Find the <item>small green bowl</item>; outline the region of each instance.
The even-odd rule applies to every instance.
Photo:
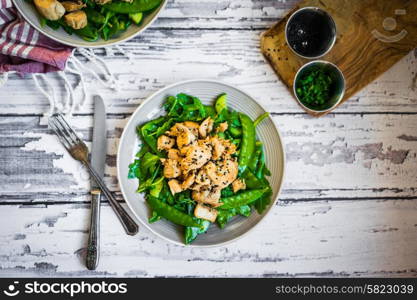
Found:
[[[307,110],[313,112],[319,113],[326,112],[331,110],[338,105],[343,98],[345,91],[345,79],[340,69],[335,65],[329,62],[320,60],[316,60],[305,64],[298,70],[295,76],[294,81],[293,88],[293,92],[299,104]],[[301,78],[312,70],[318,67],[324,69],[327,74],[333,79],[333,83],[331,87],[330,96],[328,100],[323,104],[318,106],[307,104],[302,102],[298,95],[296,91],[298,87],[300,78]]]

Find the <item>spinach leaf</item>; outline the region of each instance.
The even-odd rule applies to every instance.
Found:
[[[195,240],[199,234],[202,234],[206,232],[209,228],[211,223],[209,221],[195,218],[195,219],[199,224],[203,226],[202,228],[194,227],[185,227],[185,244],[189,244]]]

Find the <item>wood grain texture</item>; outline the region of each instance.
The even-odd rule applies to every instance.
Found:
[[[102,212],[102,250],[99,268],[93,272],[85,269],[83,255],[87,236],[89,208],[78,204],[56,205],[2,206],[0,212],[0,250],[0,276],[10,277],[19,276],[118,276],[141,277],[168,276],[172,277],[195,276],[207,277],[212,276],[246,277],[331,276],[339,277],[354,276],[379,276],[404,277],[417,276],[417,242],[415,238],[417,231],[416,217],[417,201],[381,201],[365,201],[349,202],[345,201],[283,202],[273,208],[271,214],[255,229],[245,237],[229,245],[206,249],[201,249],[172,245],[155,236],[142,226],[139,234],[133,238],[125,235],[110,207],[104,204]],[[9,215],[20,216],[10,223]]]
[[[239,87],[248,92],[271,112],[284,113],[304,113],[293,99],[286,87],[277,77],[273,70],[265,60],[259,49],[259,37],[262,30],[176,30],[146,30],[141,36],[116,48],[96,49],[95,52],[104,59],[117,78],[120,90],[116,92],[102,85],[90,74],[85,74],[90,93],[99,92],[104,96],[109,114],[131,114],[142,101],[152,93],[165,86],[178,81],[201,77],[221,80]],[[417,52],[411,53],[348,101],[339,106],[335,113],[411,113],[417,111],[417,87],[414,79],[417,75]],[[30,77],[24,79],[13,73],[6,85],[0,88],[0,114],[24,115],[43,114],[49,110],[49,103],[36,87]],[[48,78],[53,82],[57,97],[64,97],[64,89],[60,88],[63,82],[57,75],[49,74]],[[92,103],[91,98],[82,109],[81,113],[92,114]],[[78,82],[78,78],[70,76],[70,79],[74,84]],[[83,60],[88,67],[95,68],[92,64]],[[127,56],[120,55],[123,51]]]
[[[157,21],[153,24],[152,28],[175,28],[200,30],[217,28],[222,30],[233,29],[266,29],[274,22],[281,17],[296,4],[300,0],[205,0],[201,1],[189,0],[169,0],[166,8],[161,14]]]
[[[262,35],[261,42],[261,48],[263,53],[286,86],[292,91],[295,73],[308,61],[298,56],[290,49],[285,40],[285,25],[290,15],[299,8],[312,6],[322,8],[332,16],[336,24],[337,30],[337,40],[331,51],[320,59],[332,62],[338,66],[344,75],[346,82],[346,90],[342,103],[354,95],[360,90],[378,77],[417,46],[417,22],[415,15],[417,8],[417,2],[410,0],[379,1],[375,0],[355,0],[351,1],[341,0],[304,0],[299,3],[290,13]],[[397,27],[406,32],[405,36],[394,42],[389,42],[376,37],[374,30],[385,33],[382,28],[385,18],[392,16],[396,17]],[[403,15],[395,16],[395,9],[403,9],[407,12]],[[318,113],[305,110],[313,116],[321,116],[329,112]]]
[[[194,249],[175,246],[164,242],[142,227],[137,237],[127,237],[107,203],[103,205],[102,225],[103,251],[98,272],[88,272],[83,265],[82,250],[87,241],[89,206],[89,178],[85,170],[71,159],[48,129],[43,115],[49,108],[47,101],[35,87],[30,77],[23,78],[12,74],[7,84],[0,88],[0,257],[0,277],[40,276],[176,276],[235,276],[239,277],[282,276],[417,276],[416,211],[416,196],[417,110],[417,51],[411,52],[385,73],[332,113],[319,119],[310,117],[298,106],[262,55],[259,48],[260,34],[293,8],[297,0],[278,1],[274,0],[170,0],[165,11],[153,26],[136,38],[117,47],[95,49],[95,53],[107,63],[121,87],[119,91],[108,89],[87,73],[86,80],[91,94],[99,92],[107,104],[108,143],[105,181],[121,200],[116,177],[116,150],[121,133],[130,115],[145,98],[160,88],[177,81],[200,77],[222,80],[246,90],[264,105],[271,113],[281,131],[287,152],[287,175],[280,201],[263,223],[251,234],[237,242],[220,248]],[[87,142],[91,143],[92,105],[90,100],[70,121]],[[58,97],[63,97],[62,83],[56,74],[48,74]],[[95,67],[80,56],[76,56],[91,68]],[[69,77],[72,83],[77,83],[79,78]]]

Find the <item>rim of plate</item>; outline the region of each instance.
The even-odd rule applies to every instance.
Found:
[[[90,42],[92,45],[85,45],[64,41],[44,31],[38,22],[33,22],[26,16],[25,12],[19,5],[15,5],[15,6],[19,12],[30,25],[43,34],[48,37],[55,41],[65,45],[73,47],[88,48],[100,48],[115,45],[126,41],[134,38],[138,35],[144,31],[155,22],[155,20],[159,17],[160,13],[164,10],[167,4],[168,0],[163,0],[163,2],[157,10],[156,14],[154,16],[144,27],[140,29],[136,32],[131,35],[121,39],[115,39],[115,41],[105,41],[100,38],[100,40],[94,42]]]
[[[208,82],[223,85],[236,90],[244,94],[258,104],[266,113],[267,111],[264,106],[248,93],[241,89],[234,86],[218,80],[206,79],[203,78],[199,79],[195,79],[180,81],[166,86],[149,95],[136,109],[130,117],[123,130],[118,146],[116,165],[117,169],[118,184],[121,190],[124,199],[131,212],[139,222],[154,234],[166,241],[183,247],[206,248],[218,247],[226,245],[236,241],[242,238],[254,230],[262,222],[263,222],[277,202],[282,189],[286,174],[286,157],[285,148],[282,142],[282,137],[274,119],[269,116],[268,117],[273,124],[280,141],[283,159],[282,174],[281,181],[275,198],[264,213],[264,216],[249,229],[242,234],[227,241],[221,243],[210,245],[198,245],[190,244],[186,245],[182,243],[172,240],[157,232],[146,222],[139,217],[127,199],[124,187],[121,183],[120,165],[120,161],[122,146],[121,148],[122,142],[126,135],[128,134],[126,130],[130,126],[141,107],[143,105],[149,102],[157,95],[164,92],[169,89],[179,85],[187,84],[197,82]]]

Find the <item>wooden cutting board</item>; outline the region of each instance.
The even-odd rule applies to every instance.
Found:
[[[341,104],[378,77],[417,46],[417,0],[303,0],[281,20],[261,36],[261,50],[275,71],[292,93],[294,76],[299,68],[310,60],[299,57],[287,46],[285,39],[285,26],[288,18],[294,11],[302,7],[311,6],[322,8],[332,15],[337,27],[337,40],[331,51],[320,59],[332,62],[342,70],[346,80],[346,92]],[[320,116],[326,113],[309,113],[315,116]]]

